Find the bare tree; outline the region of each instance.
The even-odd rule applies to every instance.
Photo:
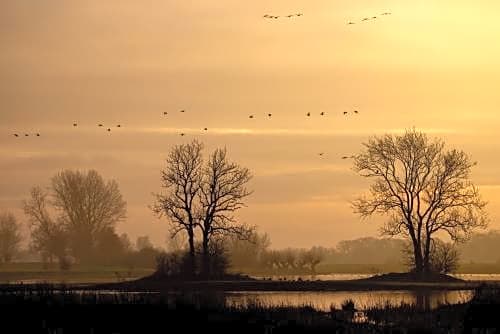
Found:
[[[325,251],[323,248],[319,247],[312,247],[312,248],[308,250],[304,250],[301,254],[301,259],[300,260],[304,265],[308,265],[312,273],[315,274],[317,265],[322,262],[325,257]]]
[[[204,273],[208,274],[207,269],[210,251],[210,243],[213,237],[232,235],[247,241],[252,235],[253,228],[238,223],[234,216],[234,212],[238,210],[244,206],[244,199],[252,193],[245,186],[251,178],[251,174],[249,170],[229,161],[227,157],[227,153],[226,149],[216,149],[211,155],[204,170],[200,188],[200,197],[201,211],[199,227],[202,233],[202,252],[204,261]]]
[[[56,257],[61,264],[67,252],[68,244],[67,235],[61,220],[54,221],[50,215],[47,208],[47,201],[48,193],[38,186],[31,189],[29,200],[25,200],[23,206],[25,214],[27,215],[30,223],[31,237],[31,242],[33,249],[41,253],[45,263],[46,260],[52,263],[52,258]]]
[[[298,250],[291,248],[288,248],[281,250],[282,255],[282,259],[286,266],[290,271],[296,270],[298,266],[298,258],[299,254]]]
[[[24,202],[24,211],[29,218],[32,226],[33,243],[36,249],[49,256],[56,255],[61,260],[63,255],[66,251],[66,243],[70,247],[74,256],[81,261],[89,260],[96,243],[98,234],[107,229],[114,229],[114,225],[119,221],[125,218],[126,208],[126,203],[123,199],[115,180],[106,182],[94,169],[87,172],[64,170],[53,177],[49,191],[44,191],[38,187],[32,188],[30,200]],[[49,205],[51,206],[55,218],[51,217],[49,213]]]
[[[0,262],[7,263],[11,261],[14,256],[19,250],[19,246],[21,239],[20,228],[14,215],[6,212],[0,214]]]
[[[459,266],[459,251],[453,243],[448,243],[436,238],[431,241],[429,266],[432,270],[432,272],[446,274],[451,273],[457,270]],[[416,267],[411,244],[409,242],[403,250],[403,259],[404,263],[410,270],[414,271]]]
[[[167,159],[166,167],[161,173],[162,183],[162,187],[166,189],[166,193],[162,194],[156,194],[156,200],[152,210],[159,216],[166,216],[172,225],[171,236],[175,237],[178,233],[183,232],[187,234],[192,273],[195,274],[195,230],[198,223],[196,213],[198,209],[199,211],[197,197],[199,193],[202,174],[202,153],[203,145],[196,141],[191,142],[193,143],[175,146],[171,151]]]
[[[365,150],[354,158],[354,170],[364,177],[375,180],[370,189],[370,195],[360,198],[353,203],[354,210],[364,218],[368,217],[376,213],[389,216],[389,220],[382,229],[382,233],[390,236],[403,235],[411,241],[416,270],[418,274],[424,275],[430,271],[430,254],[432,237],[438,232],[445,232],[455,241],[464,241],[475,228],[485,227],[488,223],[485,211],[486,202],[481,199],[478,190],[470,180],[470,172],[475,163],[462,151],[444,149],[444,143],[440,140],[429,140],[426,135],[413,130],[406,131],[403,135],[374,137],[364,144]]]
[[[52,177],[52,193],[53,204],[60,214],[60,218],[67,226],[67,230],[70,235],[73,252],[76,257],[81,260],[87,258],[95,243],[97,234],[107,228],[114,228],[115,223],[125,218],[126,214],[126,203],[123,199],[118,186],[117,182],[113,180],[105,182],[103,178],[94,169],[87,172],[65,170]]]
[[[171,238],[182,232],[186,233],[193,266],[193,274],[195,270],[195,262],[196,249],[195,238],[198,228],[201,232],[201,250],[204,259],[202,271],[206,274],[208,270],[211,240],[231,234],[246,238],[251,235],[251,228],[237,222],[232,214],[244,205],[243,199],[251,193],[244,187],[251,177],[249,170],[227,160],[226,149],[217,149],[210,156],[206,165],[204,167],[202,155],[203,145],[196,140],[191,143],[175,146],[168,156],[166,169],[162,171],[162,186],[167,190],[165,194],[157,194],[153,211],[160,216],[165,215],[172,224]]]
[[[458,269],[459,265],[459,253],[457,249],[454,244],[444,242],[436,238],[431,244],[431,260],[430,260],[432,268],[435,272],[446,274],[454,272]]]

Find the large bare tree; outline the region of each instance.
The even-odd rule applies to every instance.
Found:
[[[4,212],[6,213],[0,213],[0,262],[4,262],[6,263],[10,262],[19,249],[19,245],[21,240],[20,227],[15,217],[12,213]]]
[[[157,194],[153,211],[160,216],[165,215],[172,224],[172,238],[181,232],[186,233],[192,262],[193,274],[195,270],[196,247],[195,238],[199,230],[202,238],[203,272],[207,273],[212,239],[233,234],[243,237],[250,234],[250,228],[238,223],[233,214],[244,205],[243,201],[250,193],[245,186],[251,177],[249,170],[229,161],[225,149],[217,149],[210,156],[205,166],[202,155],[203,145],[196,140],[190,143],[175,146],[168,156],[166,169],[162,171],[162,184],[167,192],[163,194]]]
[[[126,214],[126,203],[123,199],[116,181],[112,180],[106,182],[96,170],[90,170],[86,172],[69,170],[65,170],[52,177],[52,193],[53,204],[60,214],[60,218],[66,225],[70,236],[72,249],[75,256],[80,260],[85,259],[95,243],[97,234],[107,228],[113,228],[117,222],[125,218]]]
[[[389,236],[404,235],[411,241],[416,273],[424,276],[431,270],[430,259],[433,236],[439,232],[445,233],[455,241],[465,241],[473,230],[487,225],[487,217],[485,211],[486,202],[482,200],[478,190],[470,180],[471,168],[477,164],[471,161],[466,153],[454,149],[445,151],[444,142],[438,139],[431,140],[424,134],[412,129],[401,135],[387,135],[371,138],[364,146],[364,151],[354,157],[354,170],[364,177],[373,180],[368,195],[353,202],[354,211],[365,218],[377,213],[388,216],[389,220],[382,229],[382,233]]]
[[[41,253],[44,263],[47,261],[52,262],[52,258],[56,257],[61,263],[66,255],[68,246],[67,234],[62,221],[53,219],[50,214],[47,207],[49,194],[40,187],[33,187],[30,193],[30,198],[24,201],[23,207],[25,213],[29,219],[31,235],[31,245],[33,249]]]
[[[162,194],[156,194],[156,200],[152,210],[159,216],[166,216],[172,225],[171,233],[171,237],[175,237],[180,232],[186,233],[188,241],[190,258],[190,266],[193,274],[195,270],[195,231],[198,223],[196,213],[199,210],[197,197],[200,191],[200,187],[202,175],[202,166],[203,162],[202,155],[203,146],[199,141],[194,141],[188,144],[176,145],[170,152],[166,162],[166,167],[161,173],[162,186],[166,192]]]
[[[245,187],[252,176],[248,169],[228,160],[226,149],[216,149],[210,156],[204,170],[200,191],[201,213],[199,226],[202,232],[202,248],[204,268],[204,273],[208,275],[208,267],[210,243],[214,237],[232,235],[244,239],[250,239],[253,229],[243,224],[239,224],[233,213],[244,206],[244,199],[252,193]]]
[[[32,234],[34,242],[42,252],[53,249],[47,253],[60,257],[62,253],[63,242],[66,238],[73,255],[80,261],[87,261],[91,259],[98,234],[107,229],[113,229],[116,223],[125,218],[126,210],[126,203],[123,199],[116,181],[112,180],[106,182],[94,169],[87,172],[65,170],[53,176],[50,188],[47,192],[38,187],[32,188],[30,200],[24,202],[24,209],[32,224]],[[53,214],[54,218],[50,216],[49,211]]]

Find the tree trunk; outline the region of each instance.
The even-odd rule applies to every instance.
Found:
[[[189,252],[189,263],[190,273],[188,273],[192,276],[194,276],[196,271],[195,254],[194,235],[194,231],[192,230],[188,230],[188,234]]]
[[[425,275],[426,275],[430,274],[432,270],[430,260],[430,254],[431,242],[432,240],[430,236],[426,236],[424,252],[423,270]]]
[[[414,269],[418,279],[422,279],[424,274],[423,267],[423,259],[420,238],[417,239],[417,237],[414,230],[408,227],[408,231],[412,240],[414,257],[414,263],[415,267]]]
[[[203,248],[202,253],[203,251],[202,258],[202,264],[203,268],[202,269],[204,277],[207,278],[210,276],[210,264],[209,243],[209,237],[207,233],[203,233],[203,237],[202,248]]]
[[[419,279],[423,278],[424,274],[424,270],[422,253],[420,244],[416,242],[413,243],[414,251],[415,271],[416,274]]]

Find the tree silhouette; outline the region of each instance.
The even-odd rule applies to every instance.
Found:
[[[0,214],[0,262],[4,262],[6,263],[10,262],[19,249],[19,245],[21,240],[20,228],[14,215],[10,213],[6,212]]]
[[[126,203],[123,199],[116,181],[112,180],[106,182],[94,169],[87,172],[65,170],[53,176],[51,184],[53,204],[56,210],[61,213],[60,218],[65,224],[70,237],[72,250],[75,257],[81,260],[85,260],[89,257],[89,253],[95,245],[97,234],[108,228],[114,228],[115,223],[125,218],[126,212]]]
[[[179,232],[185,232],[187,236],[192,268],[192,274],[196,272],[195,264],[196,248],[195,238],[198,230],[201,234],[202,270],[204,275],[209,275],[209,259],[211,252],[211,241],[215,238],[222,238],[228,235],[236,235],[243,239],[251,236],[251,228],[238,223],[233,214],[244,205],[243,201],[250,193],[245,187],[251,176],[249,170],[229,161],[225,149],[217,149],[210,156],[205,166],[202,155],[203,145],[195,140],[190,143],[175,146],[171,151],[167,160],[166,168],[162,172],[162,185],[167,191],[163,194],[156,194],[156,200],[152,210],[159,216],[166,216],[172,225],[171,237],[175,237]]]
[[[188,144],[176,145],[170,152],[166,162],[166,167],[161,173],[162,187],[167,190],[165,194],[156,194],[156,200],[152,209],[160,217],[165,215],[172,225],[172,230],[171,237],[175,237],[179,233],[183,231],[187,234],[189,250],[191,273],[195,274],[195,230],[198,223],[197,216],[197,209],[199,210],[197,197],[199,193],[202,174],[202,153],[203,145],[196,140]]]
[[[58,256],[62,256],[64,239],[66,239],[73,255],[80,261],[89,261],[92,257],[98,234],[107,229],[114,229],[114,225],[119,221],[125,218],[126,210],[126,202],[123,200],[116,181],[112,180],[106,182],[94,169],[87,172],[65,170],[53,176],[48,193],[38,187],[32,188],[30,200],[24,202],[24,211],[30,219],[32,226],[32,234],[35,246],[41,251]],[[49,213],[49,203],[57,216],[53,219]]]
[[[204,170],[200,188],[200,202],[202,211],[199,226],[202,232],[202,249],[204,268],[204,273],[208,275],[208,268],[210,249],[210,243],[213,238],[219,236],[232,235],[242,239],[249,239],[252,234],[252,228],[238,223],[233,214],[236,211],[244,206],[243,200],[252,193],[246,189],[246,185],[251,178],[251,174],[249,170],[229,161],[227,157],[227,153],[226,149],[216,149],[211,155]]]
[[[31,237],[31,245],[33,249],[41,253],[44,261],[52,262],[52,258],[55,257],[59,260],[59,263],[63,263],[64,259],[67,254],[68,244],[68,240],[66,231],[61,220],[54,221],[49,214],[47,207],[47,197],[50,195],[40,187],[33,187],[30,193],[30,198],[24,201],[23,206],[24,211],[28,218],[30,223]]]
[[[436,232],[445,232],[455,241],[465,241],[473,230],[487,225],[487,218],[484,210],[486,203],[481,198],[478,190],[470,180],[470,171],[475,164],[464,152],[456,150],[445,150],[443,141],[437,139],[431,140],[423,133],[413,130],[406,131],[403,135],[374,137],[364,144],[365,150],[354,158],[354,170],[362,176],[374,180],[370,188],[369,196],[362,197],[353,202],[354,211],[364,218],[376,213],[389,216],[389,220],[382,229],[382,233],[391,236],[402,235],[411,240],[416,272],[422,277],[431,271],[430,254],[432,238]]]

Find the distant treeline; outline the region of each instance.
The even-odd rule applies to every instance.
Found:
[[[236,271],[272,274],[326,273],[333,272],[362,272],[373,273],[381,271],[394,271],[407,269],[408,264],[404,253],[408,246],[404,240],[400,239],[367,237],[341,241],[334,247],[325,247],[272,249],[269,236],[257,234],[251,241],[231,240],[227,242],[226,250],[229,257],[232,270]],[[476,233],[465,243],[454,246],[458,254],[459,263],[458,270],[477,273],[498,271],[496,267],[500,267],[500,231],[492,231],[484,233]]]
[[[341,241],[334,247],[291,248],[273,249],[269,235],[255,232],[250,240],[240,240],[236,238],[229,238],[224,241],[225,253],[229,261],[230,270],[235,272],[263,274],[284,274],[327,273],[334,272],[351,273],[355,272],[372,273],[383,271],[396,271],[406,269],[404,254],[406,244],[404,240],[398,239],[367,237]],[[180,240],[170,241],[165,248],[154,247],[147,236],[138,237],[134,245],[125,233],[118,235],[113,232],[98,238],[102,241],[90,261],[95,264],[154,268],[159,254],[166,251],[177,251],[184,248],[184,242]],[[497,272],[500,265],[500,231],[488,231],[490,232],[473,234],[468,242],[457,245],[460,262],[460,271],[467,272],[482,273]],[[28,250],[20,250],[13,256],[13,261],[42,261],[38,255]]]

